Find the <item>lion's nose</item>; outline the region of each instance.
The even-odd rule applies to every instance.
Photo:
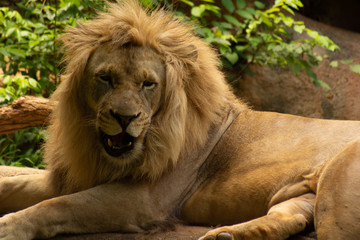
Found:
[[[117,111],[110,110],[111,115],[116,119],[124,131],[126,129],[131,122],[132,121],[140,116],[141,113],[139,112],[138,114],[132,115],[122,115],[116,112]]]

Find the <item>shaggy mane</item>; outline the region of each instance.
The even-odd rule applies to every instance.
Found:
[[[138,180],[145,179],[153,181],[177,164],[179,156],[185,156],[188,151],[201,148],[206,142],[209,129],[219,121],[220,116],[225,114],[226,108],[231,101],[236,101],[224,80],[224,76],[218,69],[218,60],[214,51],[205,43],[192,33],[192,27],[181,22],[171,15],[160,10],[150,12],[142,8],[137,1],[126,0],[118,4],[110,3],[108,12],[99,14],[97,18],[69,29],[62,39],[65,50],[66,74],[63,81],[53,95],[51,99],[59,102],[53,114],[51,124],[49,128],[49,138],[45,146],[45,157],[54,182],[62,192],[72,192],[92,187],[98,184],[114,181],[127,177]],[[115,165],[101,158],[98,140],[96,136],[94,124],[94,116],[86,116],[82,108],[85,104],[84,99],[81,95],[82,85],[86,83],[83,77],[88,60],[94,50],[104,42],[110,42],[115,45],[122,46],[128,43],[151,47],[163,56],[166,68],[165,100],[160,112],[153,118],[144,143],[145,150],[142,162],[139,166]]]

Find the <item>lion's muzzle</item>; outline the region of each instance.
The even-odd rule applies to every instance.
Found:
[[[115,118],[118,123],[119,123],[123,130],[127,130],[126,129],[130,123],[130,122],[134,120],[140,116],[141,112],[138,113],[133,115],[123,115],[119,114],[115,111],[114,110],[110,110],[110,112],[111,116]]]
[[[118,157],[126,153],[131,151],[134,147],[134,144],[136,139],[124,131],[116,135],[108,135],[101,131],[101,142],[105,150],[109,155],[114,157]]]
[[[119,112],[112,109],[109,111],[112,118],[116,120],[121,127],[122,131],[120,133],[113,135],[106,134],[105,132],[100,129],[101,135],[101,141],[103,145],[106,152],[110,155],[114,157],[118,157],[130,151],[134,148],[134,144],[136,140],[135,136],[130,135],[126,130],[131,122],[138,118],[142,112],[136,114],[128,115],[124,115],[117,113]]]

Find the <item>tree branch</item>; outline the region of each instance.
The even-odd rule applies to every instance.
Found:
[[[0,106],[0,134],[12,133],[18,130],[33,127],[36,125],[46,126],[48,124],[49,116],[53,109],[56,104],[49,101],[51,100],[44,98],[40,97],[28,96],[24,96],[26,97],[21,97],[10,104],[6,105]]]

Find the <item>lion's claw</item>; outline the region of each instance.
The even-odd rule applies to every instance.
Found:
[[[211,235],[205,236],[199,239],[200,240],[232,240],[232,235],[228,232],[221,232],[215,235]]]
[[[218,234],[216,238],[216,240],[230,240],[232,239],[232,235],[228,232],[222,232]]]

